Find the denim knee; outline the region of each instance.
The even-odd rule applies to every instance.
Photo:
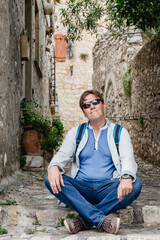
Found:
[[[135,182],[133,184],[134,189],[135,193],[137,196],[138,197],[140,193],[142,188],[142,184],[141,180],[137,177]]]
[[[48,180],[48,172],[45,176],[45,184],[48,189],[49,189],[50,185],[49,181]]]

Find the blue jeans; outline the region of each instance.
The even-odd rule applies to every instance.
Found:
[[[63,175],[63,180],[66,187],[62,187],[62,191],[57,194],[54,194],[50,186],[48,179],[48,174],[46,174],[45,183],[50,192],[58,199],[74,210],[78,213],[80,218],[83,222],[86,229],[90,229],[91,227],[95,226],[99,229],[102,223],[106,216],[118,210],[126,207],[134,201],[139,195],[141,191],[142,183],[138,177],[133,184],[133,189],[131,193],[123,197],[122,201],[117,200],[117,192],[120,181],[118,179],[103,181],[97,181],[95,182],[91,181],[87,181],[74,179],[64,174]]]

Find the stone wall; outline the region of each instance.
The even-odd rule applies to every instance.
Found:
[[[102,36],[96,44],[93,51],[93,60],[94,58],[93,67],[94,72],[93,77],[93,87],[102,92],[106,103],[106,116],[110,118],[116,117],[118,119],[126,117],[130,115],[130,101],[127,96],[125,96],[123,88],[122,79],[123,75],[127,72],[133,59],[137,52],[141,49],[142,45],[142,39],[141,35],[137,34],[129,38],[121,40],[115,39],[110,32],[108,32]]]
[[[5,176],[9,176],[18,169],[20,165],[21,147],[21,137],[20,114],[20,102],[23,97],[32,98],[36,98],[42,105],[47,107],[44,113],[49,119],[51,116],[49,105],[50,100],[49,87],[51,76],[51,72],[53,52],[53,37],[52,33],[46,35],[46,29],[45,24],[50,25],[48,18],[44,13],[44,10],[42,1],[31,0],[27,1],[21,0],[2,0],[0,6],[0,37],[0,74],[0,179]],[[29,61],[22,61],[21,56],[21,35],[25,30],[28,35],[30,42],[30,57]],[[35,24],[36,18],[35,16],[37,12],[36,7],[36,3],[38,9],[39,19],[37,23],[37,26],[39,30],[39,65],[42,76],[40,78],[38,70],[35,67],[35,46],[37,37],[35,37]]]
[[[56,62],[56,83],[57,87],[56,90],[58,97],[59,108],[60,118],[64,124],[65,130],[69,130],[70,128],[87,120],[83,115],[83,113],[79,107],[79,98],[83,91],[93,88],[92,87],[93,62],[92,59],[92,49],[95,43],[95,36],[91,36],[91,35],[84,32],[83,35],[83,40],[79,42],[80,41],[75,41],[72,45],[72,57],[69,57],[70,47],[70,43],[66,43],[66,62]],[[66,30],[63,26],[60,21],[60,8],[65,7],[65,1],[61,1],[61,4],[55,6],[55,12],[56,16],[55,29],[55,34],[66,34]],[[80,56],[82,54],[87,54],[87,58],[86,61],[82,60]]]
[[[159,73],[160,69],[159,58],[159,37],[156,38],[143,46],[143,40],[141,36],[136,34],[129,38],[120,41],[113,38],[109,32],[102,37],[100,41],[96,43],[93,53],[94,64],[93,87],[96,88],[103,93],[106,105],[106,115],[109,119],[122,125],[128,129],[131,135],[133,146],[134,144],[134,151],[145,159],[154,162],[160,162],[159,135],[160,130],[159,117],[159,101],[160,78]],[[131,95],[127,96],[124,91],[122,80],[123,76],[129,69],[129,74],[132,80],[131,91]],[[141,115],[144,120],[143,128],[138,122]]]
[[[138,155],[143,157],[145,161],[146,160],[156,164],[156,163],[160,165],[160,35],[155,37],[151,41],[146,44],[136,56],[132,65],[131,71],[132,73],[132,88],[131,103],[132,101],[131,115],[138,117],[142,115],[143,123],[143,127],[139,126],[138,121],[132,121],[132,139],[135,151]]]
[[[19,120],[20,108],[20,102],[22,94],[22,69],[20,53],[20,35],[24,25],[24,7],[23,0],[17,1],[10,1],[2,0],[0,6],[0,46],[0,56],[1,60],[0,65],[0,179],[5,175],[9,175],[13,173],[19,167],[20,151],[20,124]]]

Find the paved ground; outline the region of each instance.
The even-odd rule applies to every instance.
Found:
[[[121,218],[122,224],[117,236],[98,231],[95,229],[88,231],[83,231],[71,236],[67,231],[64,226],[59,226],[60,221],[64,220],[68,214],[77,214],[69,208],[58,207],[56,199],[49,193],[44,184],[44,180],[45,172],[20,171],[9,181],[8,185],[1,185],[0,189],[1,193],[0,198],[0,204],[9,200],[12,205],[0,205],[0,225],[9,232],[6,234],[0,235],[0,239],[7,240],[16,240],[20,239],[27,240],[27,239],[34,240],[63,240],[61,239],[70,240],[160,240],[160,168],[152,166],[151,164],[144,164],[141,159],[136,157],[139,166],[138,175],[141,179],[143,183],[142,192],[140,196],[131,206],[116,213]]]

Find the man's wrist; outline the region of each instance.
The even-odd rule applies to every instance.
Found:
[[[121,178],[122,179],[132,179],[134,178],[130,175],[128,174],[123,174]]]

